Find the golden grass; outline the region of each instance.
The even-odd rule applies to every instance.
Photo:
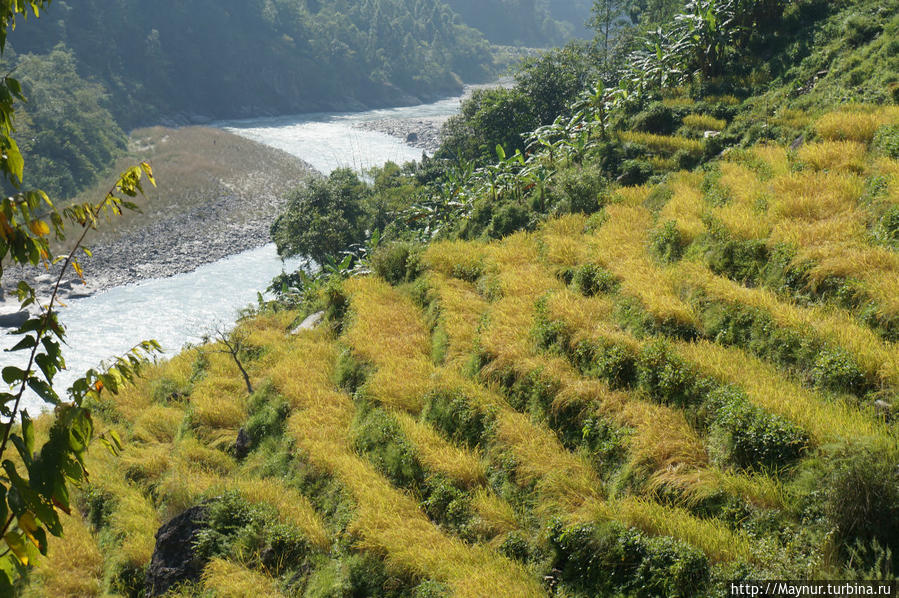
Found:
[[[829,441],[873,439],[874,441],[891,443],[889,430],[883,423],[858,411],[843,401],[827,400],[814,394],[780,375],[774,367],[739,349],[722,347],[707,341],[697,341],[692,343],[684,342],[675,343],[678,354],[694,367],[723,382],[736,384],[744,390],[752,402],[796,423],[809,433],[814,442],[821,444]]]
[[[882,384],[899,387],[899,351],[893,344],[884,341],[870,329],[856,323],[848,311],[832,307],[801,307],[781,301],[773,292],[760,288],[749,289],[723,277],[717,276],[701,265],[685,262],[679,266],[680,278],[688,285],[697,285],[712,298],[732,304],[744,305],[760,309],[769,314],[777,324],[805,333],[810,331],[827,344],[844,348],[855,358],[863,372],[880,380]]]
[[[516,473],[519,483],[526,485],[534,483],[543,500],[538,508],[552,513],[555,508],[565,513],[575,512],[585,505],[603,501],[605,492],[601,481],[590,465],[580,457],[565,450],[552,432],[533,426],[526,416],[507,409],[498,415],[497,437],[516,457]]]
[[[516,513],[509,503],[484,488],[480,488],[473,493],[471,504],[477,516],[475,527],[482,533],[495,536],[512,531],[521,527]]]
[[[879,127],[888,124],[899,124],[899,110],[894,106],[881,107],[859,106],[849,108],[823,115],[815,124],[815,128],[818,134],[825,139],[837,141],[848,140],[866,144],[870,143]]]
[[[655,186],[646,184],[645,185],[626,187],[621,187],[616,190],[614,196],[617,202],[630,206],[638,206],[644,203]]]
[[[213,592],[216,598],[249,598],[254,596],[277,598],[284,596],[279,590],[275,581],[270,577],[258,572],[249,570],[241,565],[218,558],[210,561],[203,570],[202,583],[205,590]]]
[[[376,370],[367,383],[366,390],[379,402],[412,412],[421,410],[423,396],[427,390],[429,375],[433,368],[430,358],[431,340],[421,314],[410,298],[404,295],[379,278],[367,277],[348,280],[345,287],[350,299],[352,315],[342,337],[358,357],[375,365]]]
[[[697,237],[705,232],[705,225],[701,219],[705,209],[700,188],[702,181],[702,174],[681,172],[672,177],[669,184],[674,194],[659,213],[659,222],[673,220],[677,222],[677,227],[686,243],[691,242]]]
[[[478,323],[482,314],[487,310],[488,303],[474,289],[472,285],[460,280],[447,277],[439,273],[433,272],[427,274],[428,285],[436,292],[440,306],[441,324],[449,340],[446,363],[460,365],[467,361],[477,334]]]
[[[142,411],[134,422],[131,433],[131,438],[139,442],[157,442],[171,444],[175,439],[184,417],[184,412],[179,408],[157,405],[153,405]]]
[[[695,516],[683,509],[661,505],[652,501],[638,498],[629,498],[600,505],[596,512],[588,512],[589,516],[604,519],[615,519],[652,535],[670,536],[679,538],[700,549],[714,562],[724,562],[734,560],[754,560],[749,539],[741,533],[732,531],[722,523],[714,519],[703,519]]]
[[[447,276],[452,276],[461,269],[472,271],[482,267],[485,247],[481,244],[462,241],[444,241],[430,244],[423,255],[423,261],[428,269],[441,273]]]
[[[330,396],[325,408],[319,407],[295,413],[288,421],[288,430],[311,460],[336,475],[357,501],[357,514],[349,528],[360,536],[360,547],[385,554],[389,565],[448,583],[457,596],[542,596],[542,588],[524,567],[484,547],[468,546],[459,539],[446,536],[422,514],[415,501],[393,487],[367,462],[352,453],[347,435],[354,410],[349,398],[322,387],[319,392]]]
[[[77,514],[72,516],[60,515],[61,523],[66,533],[63,538],[49,537],[48,559],[39,559],[31,574],[30,583],[22,594],[23,598],[87,598],[102,596],[103,556],[89,527]]]
[[[684,117],[683,122],[684,125],[690,128],[702,131],[712,130],[713,131],[722,131],[727,125],[727,121],[722,119],[718,119],[708,115],[695,114],[691,114]]]
[[[442,473],[470,488],[483,484],[486,480],[486,472],[484,464],[473,454],[448,442],[431,427],[418,421],[407,413],[396,411],[392,413],[397,420],[404,434],[415,448],[415,454],[426,468],[434,472]]]
[[[684,326],[696,326],[697,320],[693,309],[672,292],[669,276],[652,262],[645,250],[647,232],[652,225],[652,216],[647,209],[635,206],[613,205],[606,208],[608,220],[595,234],[588,238],[598,260],[622,280],[621,288],[624,293],[637,298],[647,311],[661,321]]]
[[[864,144],[854,141],[824,141],[826,142],[809,143],[802,146],[797,150],[797,156],[801,161],[810,165],[817,170],[828,170],[858,172],[863,172],[865,165],[866,148]]]
[[[541,229],[540,237],[546,245],[544,259],[550,264],[565,267],[573,267],[587,262],[589,258],[589,248],[586,247],[581,238],[586,224],[586,217],[581,214],[574,214],[547,221]]]
[[[646,147],[652,151],[669,153],[673,154],[679,151],[684,151],[692,155],[701,155],[704,149],[704,145],[702,141],[676,136],[666,136],[640,132],[626,131],[618,134],[622,141],[642,145]]]

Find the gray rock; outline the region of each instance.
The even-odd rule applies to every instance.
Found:
[[[305,330],[311,330],[317,327],[322,321],[325,315],[324,310],[310,315],[298,326],[290,332],[295,335]]]
[[[794,151],[798,150],[804,143],[805,141],[804,135],[801,135],[795,139],[790,145],[790,149]]]
[[[239,460],[244,459],[249,453],[252,447],[251,440],[245,428],[241,428],[238,433],[235,444],[234,451],[235,457]]]
[[[162,596],[175,585],[186,582],[195,582],[200,579],[206,561],[195,554],[193,547],[200,531],[204,529],[207,510],[206,505],[198,505],[185,511],[160,527],[156,535],[156,544],[146,576],[146,598]]]

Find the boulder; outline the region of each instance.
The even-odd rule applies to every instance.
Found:
[[[322,321],[325,315],[324,310],[310,315],[298,326],[292,330],[291,334],[297,334],[305,330],[311,330],[317,327]]]
[[[146,576],[146,594],[148,598],[162,596],[175,585],[186,582],[195,582],[199,580],[206,562],[195,554],[193,547],[199,533],[204,528],[207,511],[206,506],[201,504],[185,511],[160,527],[156,535],[156,544]]]
[[[238,433],[235,443],[234,451],[235,457],[239,460],[244,459],[249,453],[252,447],[252,442],[245,428],[241,428]]]
[[[414,132],[411,132],[407,134],[406,138],[406,142],[409,143],[413,143],[418,142],[419,138],[418,133]]]

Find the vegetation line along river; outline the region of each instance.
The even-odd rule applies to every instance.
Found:
[[[233,321],[238,310],[255,301],[257,292],[264,289],[275,275],[298,264],[283,264],[268,240],[268,228],[279,211],[284,192],[310,174],[304,163],[324,175],[339,167],[369,168],[391,160],[400,162],[420,158],[423,149],[405,143],[405,137],[419,125],[404,126],[404,121],[437,123],[458,111],[462,99],[458,97],[418,106],[353,113],[301,115],[219,123],[217,128],[147,129],[132,134],[132,152],[157,158],[157,175],[161,188],[148,202],[144,219],[139,215],[119,225],[115,231],[95,241],[97,259],[86,266],[86,277],[95,286],[86,288],[72,280],[61,315],[72,351],[64,350],[69,370],[56,379],[62,389],[79,373],[147,338],[155,338],[170,355],[188,342],[195,342],[216,323]],[[209,155],[242,161],[243,166],[227,173]],[[0,368],[15,362],[13,355],[0,354]],[[0,336],[0,347],[9,348],[12,337]],[[48,286],[50,277],[44,274],[36,286]],[[145,225],[161,215],[165,216],[151,228]],[[6,312],[16,308],[13,301],[7,301]],[[40,409],[40,402],[32,401],[32,410]],[[257,142],[242,145],[240,137]],[[175,200],[174,189],[182,189]],[[115,313],[112,319],[99,316]]]

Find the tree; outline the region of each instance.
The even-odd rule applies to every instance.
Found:
[[[350,168],[337,169],[326,179],[315,179],[294,191],[289,197],[286,211],[272,224],[271,235],[276,244],[279,255],[286,257],[299,255],[308,258],[321,265],[332,259],[336,260],[341,253],[350,249],[351,245],[365,241],[365,223],[364,200],[368,193],[367,187]]]
[[[20,83],[8,75],[0,79],[0,180],[16,192],[0,200],[0,276],[6,259],[14,265],[58,265],[57,279],[49,298],[43,302],[23,279],[18,281],[15,289],[23,309],[35,308],[39,311],[12,334],[20,339],[10,351],[23,356],[24,367],[6,366],[1,374],[10,391],[0,393],[0,465],[4,471],[0,483],[0,596],[12,595],[15,581],[37,557],[47,552],[47,532],[59,537],[63,532],[58,512],[70,512],[69,485],[78,485],[86,479],[85,455],[95,435],[89,405],[105,391],[115,394],[124,382],[130,381],[159,347],[154,341],[143,342],[104,370],[90,370],[68,389],[69,401],[64,401],[53,387],[54,376],[66,366],[60,350],[66,334],[55,311],[60,282],[69,267],[82,274],[77,257],[89,232],[97,227],[102,218],[138,207],[129,200],[142,192],[142,181],[146,176],[153,184],[152,169],[145,163],[125,171],[100,203],[71,204],[60,212],[42,190],[21,191],[25,162],[14,138],[15,103],[25,100]],[[22,0],[0,4],[0,57],[5,47],[7,32],[30,13],[36,18],[51,0]],[[27,412],[19,407],[28,390],[56,408],[47,441],[37,450],[35,428]],[[79,231],[66,253],[54,258],[50,241],[65,242],[67,223]],[[120,449],[118,437],[112,432],[99,438],[113,451]],[[6,453],[11,446],[19,453],[15,457]]]

